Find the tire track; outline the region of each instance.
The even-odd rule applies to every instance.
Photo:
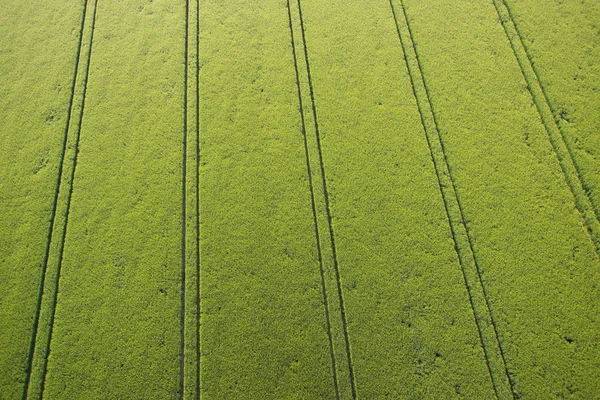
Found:
[[[290,0],[287,0],[287,7],[292,50],[298,96],[298,101],[300,114],[306,164],[311,203],[317,248],[317,254],[321,281],[322,295],[323,295],[326,326],[328,336],[335,394],[336,399],[340,398],[336,363],[331,326],[331,320],[329,310],[329,303],[326,288],[321,247],[321,241],[319,233],[315,196],[313,185],[309,151],[306,128],[304,109],[302,98],[295,43],[290,4]]]
[[[343,375],[347,374],[352,398],[357,399],[356,385],[352,360],[351,349],[347,325],[347,321],[337,255],[330,203],[325,170],[323,160],[323,155],[311,72],[306,37],[301,1],[297,0],[296,3],[300,29],[300,40],[302,44],[303,60],[306,71],[306,79],[308,83],[310,106],[309,110],[312,114],[314,134],[315,145],[316,153],[314,158],[318,161],[315,170],[319,170],[315,174],[320,181],[319,195],[315,195],[315,185],[312,186],[312,194],[315,201],[313,214],[318,222],[317,201],[322,201],[326,220],[327,238],[333,266],[334,284],[337,296],[336,301],[339,305],[335,310],[336,314],[339,310],[342,334],[341,345],[345,351],[344,357],[347,361],[345,367],[336,362],[335,367],[336,371],[338,395],[343,395],[344,391],[342,385],[347,386],[345,380],[340,377],[340,368],[344,368]],[[306,125],[303,125],[305,140],[307,162],[310,166],[310,147],[307,142]],[[332,328],[332,345],[335,353],[336,334]],[[298,59],[295,52],[296,47],[294,42],[293,50],[296,70],[298,68]],[[302,96],[299,75],[297,70],[297,81],[300,98]],[[312,167],[309,171],[309,180],[313,180]],[[307,113],[304,107],[301,111],[304,119]],[[321,253],[321,266],[323,270],[323,254]],[[319,240],[324,241],[323,236],[319,234]],[[293,33],[293,22],[289,28]],[[319,230],[318,223],[315,229]],[[288,1],[288,12],[290,7]],[[332,318],[331,325],[333,326]]]
[[[180,390],[181,399],[198,399],[200,387],[199,379],[200,351],[199,346],[200,288],[199,278],[200,274],[199,211],[199,107],[199,0],[193,1],[187,0],[185,5],[184,78],[184,106],[182,156],[182,214],[181,297]]]
[[[23,400],[27,398],[31,373],[34,352],[37,336],[41,310],[42,300],[44,291],[46,274],[50,252],[50,245],[52,241],[55,220],[58,204],[58,199],[63,173],[63,165],[65,162],[65,156],[67,148],[69,127],[71,120],[71,116],[72,112],[80,60],[87,9],[87,0],[85,0],[83,5],[76,56],[67,115],[63,137],[60,159],[50,220],[47,235],[47,240],[43,262],[39,289],[37,295],[36,310],[26,365],[26,374],[24,384]]]
[[[413,34],[403,0],[398,0],[402,12],[397,14],[393,1],[389,1],[411,82],[412,88],[417,104],[438,182],[456,251],[459,261],[480,341],[485,357],[488,370],[497,398],[517,398],[507,365],[503,347],[482,276],[461,202],[447,157],[443,141],[439,131],[439,126],[416,47]]]
[[[184,62],[183,120],[182,157],[182,197],[181,258],[181,288],[180,299],[181,303],[180,316],[180,382],[179,395],[180,399],[185,399],[185,362],[186,344],[185,337],[186,331],[185,327],[186,307],[186,290],[187,248],[187,146],[188,134],[187,136],[188,124],[187,112],[188,110],[188,68],[189,20],[189,0],[186,0],[185,7],[185,27]]]
[[[509,42],[533,100],[548,137],[575,202],[576,207],[581,215],[584,225],[595,247],[597,254],[600,258],[600,212],[593,201],[573,152],[569,145],[564,132],[557,120],[556,113],[552,107],[550,99],[542,84],[531,55],[506,0],[492,0],[502,26]]]
[[[41,398],[44,392],[48,360],[50,352],[59,287],[63,256],[75,175],[76,171],[82,124],[84,113],[95,26],[98,0],[93,0],[89,45],[85,62],[85,68],[83,77],[81,100],[76,121],[75,133],[71,131],[72,114],[77,104],[74,100],[78,80],[82,49],[87,45],[83,41],[88,9],[88,0],[84,6],[75,71],[64,139],[58,181],[52,218],[51,230],[43,270],[44,275],[39,296],[39,305],[32,338],[31,353],[23,398]],[[69,138],[74,134],[72,161],[65,157],[68,147]],[[47,320],[48,332],[40,337],[38,330],[42,319]],[[62,226],[56,219],[59,206],[64,216]],[[61,202],[61,194],[63,185],[67,186],[66,198]],[[54,237],[59,237],[57,244]],[[46,282],[51,282],[48,288]],[[55,271],[51,269],[55,264]],[[51,302],[45,307],[47,301]]]
[[[196,177],[196,216],[195,220],[196,228],[196,296],[196,364],[197,371],[196,384],[196,399],[200,400],[201,396],[201,371],[200,367],[201,351],[201,334],[200,330],[201,302],[201,276],[200,243],[200,108],[200,14],[200,0],[197,0],[196,5],[196,73],[195,77],[196,81],[196,104],[195,108],[196,114],[196,163],[195,167]]]

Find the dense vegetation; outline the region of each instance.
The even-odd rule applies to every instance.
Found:
[[[589,0],[367,0],[362,2],[303,0],[200,1],[148,0],[74,0],[34,3],[0,0],[0,399],[265,398],[591,399],[600,397],[600,113],[600,6]]]

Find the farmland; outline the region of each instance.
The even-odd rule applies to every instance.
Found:
[[[600,5],[592,0],[371,0],[360,1],[280,0],[71,0],[34,3],[0,0],[0,399],[600,399]]]

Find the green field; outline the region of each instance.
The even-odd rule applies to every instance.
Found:
[[[600,3],[596,0],[119,0],[47,0],[38,3],[0,0],[0,400],[25,399],[600,399]]]

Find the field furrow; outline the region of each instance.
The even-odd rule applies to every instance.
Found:
[[[327,293],[323,263],[323,251],[321,248],[321,241],[318,221],[317,204],[319,200],[315,194],[310,154],[308,147],[308,140],[306,132],[306,120],[302,95],[298,62],[298,58],[296,50],[296,39],[294,35],[290,1],[288,0],[287,4],[290,27],[290,34],[294,63],[297,88],[298,88],[298,101],[301,120],[301,129],[303,136],[307,172],[309,179],[309,188],[311,196],[311,204],[317,249],[317,257],[319,265],[319,271],[320,273],[327,332],[330,350],[335,397],[339,399],[339,380],[333,341],[333,335],[331,326],[330,305]]]
[[[600,255],[600,214],[591,197],[590,186],[586,183],[580,166],[566,136],[560,122],[561,117],[553,110],[547,93],[543,86],[530,54],[516,24],[509,7],[505,1],[493,0],[496,9],[528,87],[558,159],[566,180],[575,199],[576,205],[584,220],[585,224]]]
[[[197,399],[200,395],[200,340],[199,336],[200,294],[199,221],[199,160],[199,75],[199,1],[187,1],[186,8],[185,72],[184,77],[185,86],[184,101],[185,114],[183,119],[185,134],[182,195],[184,200],[183,208],[182,247],[182,272],[181,357],[180,365],[181,382],[180,395],[186,399]]]
[[[66,233],[66,228],[68,223],[74,178],[76,171],[82,120],[88,81],[96,12],[97,0],[88,2],[84,7],[80,45],[75,65],[77,73],[74,88],[73,96],[69,110],[66,142],[69,143],[68,152],[66,146],[63,154],[61,166],[59,170],[60,180],[55,201],[56,207],[52,221],[52,230],[49,236],[48,252],[45,262],[41,290],[42,295],[39,300],[39,313],[33,329],[32,340],[32,351],[28,367],[29,371],[24,392],[24,398],[36,399],[41,397],[44,390],[46,371],[55,315]]]
[[[315,230],[318,246],[318,253],[329,332],[333,371],[337,398],[356,398],[355,380],[352,362],[345,310],[338,263],[326,175],[324,166],[320,135],[312,82],[301,2],[297,0],[292,3],[288,2],[290,25],[290,32],[295,65],[306,160],[310,186]]]

